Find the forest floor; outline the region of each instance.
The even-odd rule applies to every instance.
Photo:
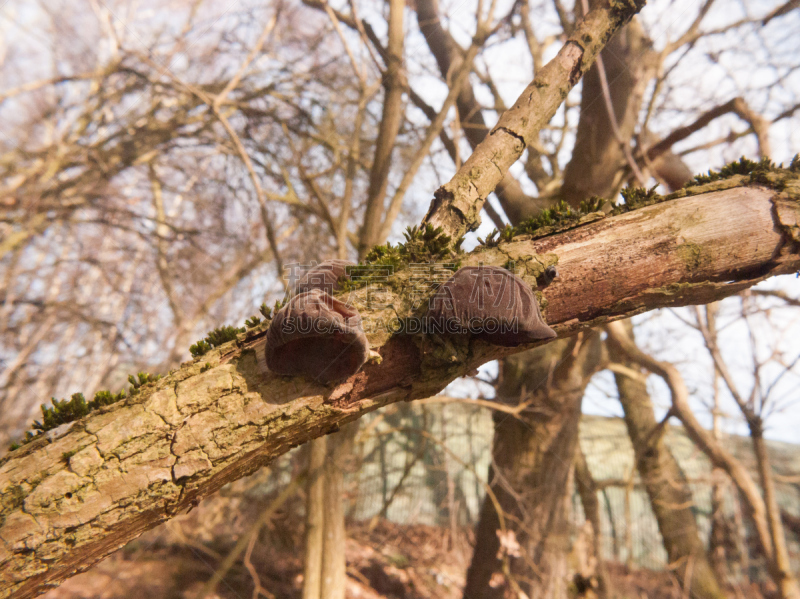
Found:
[[[451,531],[425,526],[402,526],[381,522],[370,531],[368,526],[350,525],[347,549],[348,573],[347,598],[370,599],[382,597],[401,599],[460,599],[471,549],[464,534],[459,534],[460,540],[454,547]],[[190,538],[179,539],[177,534],[160,529],[141,538],[88,571],[71,578],[60,587],[43,595],[43,599],[194,599],[224,556],[209,548],[200,549]],[[299,548],[293,533],[282,539],[274,528],[270,535],[275,544],[264,538],[256,544],[249,559],[267,592],[257,596],[284,599],[300,599],[302,584],[302,551],[289,550],[287,543]],[[613,597],[621,599],[682,599],[687,596],[668,573],[648,570],[629,570],[621,564],[608,564]],[[209,599],[255,599],[253,578],[240,559]],[[765,597],[754,587],[741,594],[731,595],[756,599]],[[161,536],[173,536],[174,542],[166,543]]]
[[[42,595],[42,599],[194,599],[242,535],[249,534],[259,514],[269,503],[269,497],[253,495],[249,490],[237,489],[235,482],[232,488],[208,498],[192,511],[146,533],[91,569],[68,580],[61,586]],[[348,599],[371,599],[381,597],[397,599],[459,599],[472,553],[473,532],[467,527],[448,528],[420,525],[398,525],[383,519],[376,519],[372,522],[350,522],[347,529]],[[260,532],[249,553],[245,551],[208,599],[300,599],[302,584],[302,501],[289,501]],[[631,570],[620,564],[612,563],[608,565],[612,596],[618,599],[682,599],[686,596],[674,577],[665,571]],[[754,587],[734,593],[730,596],[761,599],[765,596]],[[254,575],[258,576],[263,592],[256,595]]]

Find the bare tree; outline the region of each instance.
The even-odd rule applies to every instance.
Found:
[[[765,472],[762,464],[769,464],[765,446],[761,447],[763,454],[759,456],[758,437],[753,437],[764,493],[763,498],[757,485],[742,464],[737,460],[700,425],[688,404],[688,393],[682,377],[674,366],[653,359],[639,350],[625,337],[617,322],[608,326],[609,334],[630,359],[664,378],[670,389],[674,413],[682,422],[690,436],[716,466],[725,470],[735,484],[747,503],[754,520],[759,541],[767,557],[768,567],[782,597],[793,598],[798,596],[798,585],[791,569],[786,551],[785,539],[777,507],[774,503],[774,488],[769,471]],[[771,509],[777,514],[778,522],[770,513]],[[769,508],[772,501],[774,508]],[[768,480],[763,482],[765,475]]]
[[[481,4],[467,20],[471,41],[465,43],[448,12],[435,1],[389,2],[384,8],[306,1],[221,15],[200,3],[189,5],[186,18],[145,29],[146,35],[121,20],[114,6],[90,2],[91,11],[62,15],[41,6],[44,30],[53,39],[52,70],[33,80],[14,51],[4,56],[12,86],[0,94],[5,136],[0,137],[0,437],[17,438],[43,397],[120,387],[131,370],[171,371],[162,381],[134,387],[135,395],[10,454],[0,467],[2,593],[36,594],[46,584],[86,566],[131,537],[297,444],[317,438],[312,448],[312,472],[329,452],[335,461],[348,453],[348,435],[322,436],[368,411],[398,400],[426,397],[485,361],[506,356],[506,351],[479,344],[460,350],[454,362],[438,363],[403,337],[371,334],[383,364],[369,364],[348,387],[299,389],[259,371],[256,356],[268,321],[256,322],[240,338],[178,368],[190,343],[201,331],[251,315],[253,306],[283,297],[291,283],[283,268],[335,256],[364,259],[372,247],[389,239],[397,222],[418,222],[416,182],[449,179],[439,173],[456,166],[455,177],[440,187],[425,220],[455,238],[476,227],[482,210],[499,227],[507,219],[517,226],[564,198],[577,211],[593,194],[613,198],[627,181],[676,189],[690,177],[684,157],[705,147],[704,166],[717,148],[744,149],[753,139],[761,155],[768,154],[775,126],[796,117],[791,97],[759,99],[756,84],[732,97],[722,86],[701,103],[676,109],[684,63],[705,51],[721,66],[717,56],[734,50],[715,43],[729,31],[758,35],[763,22],[775,26],[792,13],[779,7],[717,27],[708,24],[714,2],[705,2],[696,15],[682,16],[678,33],[664,41],[652,19],[623,26],[637,5]],[[663,305],[709,302],[739,291],[770,275],[796,271],[795,174],[763,167],[751,178],[767,187],[747,187],[749,173],[682,193],[649,208],[656,195],[630,196],[629,207],[637,210],[608,218],[606,210],[581,213],[582,220],[497,243],[497,236],[459,260],[505,266],[512,258],[530,283],[541,283],[548,317],[562,336],[584,335],[504,363],[504,402],[529,394],[552,412],[552,425],[527,428],[516,419],[520,444],[499,444],[483,528],[490,542],[502,544],[512,531],[530,555],[546,554],[550,575],[536,579],[523,561],[508,558],[500,567],[510,585],[565,590],[564,545],[546,543],[546,531],[564,529],[563,484],[555,494],[547,474],[570,481],[581,395],[598,359],[588,327]],[[345,582],[340,468],[309,479],[306,596],[342,597]],[[490,56],[524,43],[534,80],[510,109]],[[506,501],[502,470],[530,447],[564,467],[517,473],[525,501]],[[718,591],[701,570],[696,538],[687,544],[693,571],[677,570],[695,595],[714,596]],[[537,518],[510,520],[503,537],[489,519],[501,521],[500,504],[510,513],[553,515],[552,527],[533,528]],[[387,319],[358,290],[355,298],[368,324]],[[106,502],[124,472],[127,485],[111,501],[77,510],[72,499]],[[637,231],[636,217],[651,214],[654,222],[651,240]],[[541,389],[529,377],[565,359]],[[547,287],[542,268],[558,260],[561,276]],[[393,289],[393,304],[404,315],[409,292]],[[91,30],[95,42],[81,53],[70,47]],[[421,75],[441,82],[437,95],[420,85]],[[781,80],[792,77],[766,43]],[[719,135],[719,123],[743,123],[746,128]],[[165,437],[180,438],[178,454],[160,445]],[[776,546],[774,505],[768,523],[771,546]],[[55,507],[69,514],[62,522],[44,516]],[[392,281],[407,286],[410,274],[401,268]],[[594,243],[594,251],[574,245],[575,235]],[[580,100],[570,93],[585,72]],[[527,363],[514,382],[511,364]],[[28,516],[46,524],[44,538]],[[670,229],[677,221],[691,243]],[[138,423],[123,432],[114,422]],[[563,151],[576,138],[569,161]]]

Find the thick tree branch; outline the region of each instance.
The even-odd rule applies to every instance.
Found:
[[[511,165],[518,160],[528,145],[534,143],[542,127],[549,122],[569,92],[591,66],[598,54],[609,40],[645,4],[640,0],[630,0],[626,3],[606,2],[589,12],[577,25],[555,58],[542,68],[510,109],[503,114],[497,124],[450,181],[438,189],[424,221],[441,227],[450,234],[458,236],[477,227],[479,223],[479,214],[487,197],[503,179]]]
[[[77,422],[65,425],[11,453],[0,462],[0,597],[29,598],[103,558],[146,530],[188,508],[227,483],[253,472],[296,445],[333,431],[375,409],[390,403],[428,397],[484,362],[523,350],[491,346],[475,340],[456,349],[451,359],[440,358],[432,339],[388,333],[384,325],[411,314],[411,273],[402,269],[389,280],[380,307],[369,302],[376,289],[356,289],[349,298],[362,314],[372,347],[383,357],[380,364],[372,363],[335,389],[300,379],[273,376],[264,367],[265,324],[188,364],[131,397]],[[483,247],[464,257],[463,264],[505,265],[514,259],[529,282],[557,261],[561,277],[543,290],[547,320],[561,336],[658,307],[711,302],[738,292],[770,276],[798,271],[797,243],[800,239],[800,182],[782,170],[787,186],[782,194],[766,187],[744,187],[744,175],[683,191],[666,201],[610,218],[593,212],[578,226],[543,237],[520,236],[496,247]]]

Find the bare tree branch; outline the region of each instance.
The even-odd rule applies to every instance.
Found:
[[[503,114],[495,127],[459,170],[450,182],[438,189],[425,218],[427,222],[457,236],[478,226],[480,211],[487,197],[503,179],[510,167],[521,155],[555,113],[569,91],[590,67],[608,39],[644,5],[630,1],[623,10],[604,3],[590,12],[580,21],[555,58],[542,68],[510,109]]]
[[[136,395],[38,438],[2,459],[0,469],[0,597],[28,598],[79,570],[83,570],[145,530],[187,508],[228,482],[254,471],[286,451],[389,403],[429,397],[486,361],[526,349],[497,347],[474,341],[443,364],[426,341],[420,349],[411,336],[389,334],[386,320],[407,315],[402,306],[410,306],[409,271],[397,272],[386,302],[399,310],[371,306],[368,289],[355,290],[350,298],[361,314],[372,345],[384,358],[381,364],[370,364],[343,384],[331,389],[302,379],[277,377],[266,372],[262,361],[266,324],[182,367]],[[558,261],[561,277],[543,290],[549,322],[562,337],[619,318],[662,306],[704,303],[734,294],[768,277],[800,269],[800,258],[787,240],[798,237],[798,200],[762,187],[741,187],[742,176],[672,195],[676,198],[615,217],[590,216],[589,222],[566,231],[534,239],[526,236],[465,256],[463,263],[504,265],[510,259],[524,265],[526,278],[542,274],[545,267]],[[641,235],[642,222],[647,222],[648,236]],[[797,179],[790,179],[786,189],[793,190]]]
[[[676,143],[688,137],[706,126],[713,120],[723,115],[733,112],[750,124],[757,137],[759,145],[759,152],[761,156],[768,156],[770,147],[768,134],[769,124],[765,119],[750,109],[743,98],[737,97],[723,104],[710,109],[700,116],[691,124],[677,129],[662,140],[650,147],[647,151],[648,160],[654,160],[670,149]]]

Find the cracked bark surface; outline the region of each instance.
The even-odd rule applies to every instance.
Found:
[[[265,323],[141,389],[139,393],[76,422],[61,426],[0,460],[0,597],[33,597],[75,573],[84,570],[146,530],[189,508],[227,483],[251,473],[297,445],[330,432],[372,410],[391,403],[428,397],[480,364],[533,347],[499,348],[474,340],[448,358],[440,357],[428,339],[391,333],[376,324],[410,314],[410,273],[403,269],[390,278],[379,307],[367,304],[367,289],[355,290],[349,298],[361,312],[372,347],[383,357],[337,387],[327,387],[301,379],[274,376],[262,367]],[[542,291],[546,320],[562,337],[657,307],[705,303],[734,294],[768,277],[800,270],[800,182],[791,174],[784,192],[760,186],[742,186],[747,178],[741,176],[680,192],[669,200],[614,217],[592,214],[575,227],[537,239],[526,236],[464,256],[463,264],[505,265],[510,258],[523,268],[521,274],[530,284],[549,264],[559,263],[560,278]]]

